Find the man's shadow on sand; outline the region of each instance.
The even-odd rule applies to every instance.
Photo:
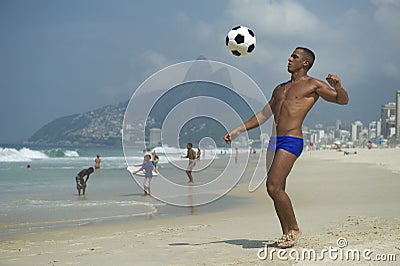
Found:
[[[239,239],[232,239],[230,240],[225,240],[208,242],[200,243],[171,243],[167,245],[172,246],[197,246],[215,244],[219,244],[223,243],[233,245],[240,246],[244,249],[256,249],[263,248],[267,245],[268,246],[273,245],[274,241],[268,240],[259,240]]]

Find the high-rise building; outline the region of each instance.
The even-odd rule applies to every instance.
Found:
[[[334,129],[338,130],[342,129],[341,128],[342,121],[340,120],[336,120],[336,128]]]
[[[396,124],[396,103],[394,102],[390,102],[381,106],[381,132],[384,138],[390,138],[395,134]]]
[[[160,145],[161,141],[161,129],[159,128],[151,128],[150,131],[150,139],[149,143],[150,147],[154,147]]]
[[[378,122],[376,121],[371,121],[368,126],[368,137],[371,141],[371,139],[375,139],[379,136],[378,133]]]
[[[360,134],[363,129],[363,125],[361,121],[356,121],[352,123],[351,130],[351,137],[352,141],[358,141],[360,138]]]

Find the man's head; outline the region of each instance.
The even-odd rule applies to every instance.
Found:
[[[296,49],[302,50],[303,52],[303,61],[309,62],[308,63],[308,68],[307,70],[311,69],[315,60],[315,53],[309,49],[304,47],[297,47]]]
[[[315,54],[310,49],[303,47],[297,47],[290,57],[288,61],[289,61],[288,67],[288,71],[291,73],[295,72],[302,68],[304,68],[306,72],[311,68],[315,60]]]
[[[93,167],[89,167],[87,170],[87,174],[90,174],[94,172],[94,168]]]
[[[190,149],[193,147],[192,143],[187,143],[187,148]]]
[[[150,161],[151,159],[151,155],[147,154],[144,156],[144,160],[146,161]]]

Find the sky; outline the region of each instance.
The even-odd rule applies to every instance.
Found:
[[[97,109],[103,106],[129,100],[134,92],[149,76],[162,69],[173,64],[195,59],[202,55],[209,59],[232,65],[250,76],[260,87],[267,98],[271,96],[273,88],[290,77],[286,67],[289,56],[297,46],[304,46],[312,49],[316,54],[316,61],[308,75],[324,80],[328,73],[338,74],[351,99],[347,106],[336,105],[319,100],[304,123],[333,123],[337,118],[350,123],[356,119],[366,123],[380,118],[380,105],[395,101],[396,90],[400,90],[400,0],[349,0],[345,1],[305,0],[234,0],[216,1],[212,0],[192,1],[172,0],[164,1],[148,0],[144,1],[72,0],[1,0],[0,5],[0,143],[18,143],[28,138],[44,125],[59,117]],[[226,49],[224,40],[228,30],[237,25],[246,25],[254,30],[257,40],[256,50],[251,55],[241,58],[233,57]]]

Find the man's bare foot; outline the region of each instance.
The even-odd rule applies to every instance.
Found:
[[[289,248],[294,246],[298,241],[302,233],[300,229],[298,230],[294,230],[290,231],[287,235],[283,235],[280,239],[277,240],[277,246],[280,248]]]
[[[188,183],[189,185],[193,185],[195,183],[193,181],[189,181]]]
[[[279,246],[286,242],[288,241],[288,236],[284,234],[281,237],[274,242],[269,245],[269,246],[274,247],[281,247]]]

